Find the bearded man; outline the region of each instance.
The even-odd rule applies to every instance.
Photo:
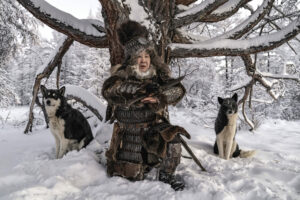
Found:
[[[108,118],[111,122],[115,121],[110,147],[106,153],[107,161],[107,171],[110,176],[121,176],[131,180],[143,180],[148,172],[154,167],[159,170],[159,180],[166,183],[170,184],[174,190],[184,190],[184,183],[180,177],[174,175],[177,166],[180,162],[181,152],[181,145],[177,134],[182,134],[189,138],[189,134],[181,127],[171,125],[168,117],[167,106],[176,104],[184,97],[185,90],[181,83],[177,83],[173,86],[163,91],[158,92],[160,87],[168,83],[173,80],[170,76],[170,71],[168,67],[156,54],[152,45],[148,40],[148,33],[146,28],[138,23],[133,21],[129,21],[121,25],[118,30],[118,34],[120,41],[124,47],[125,57],[124,64],[113,67],[111,77],[106,80],[103,85],[102,94],[112,108],[112,112],[107,113]],[[146,97],[132,103],[132,100],[139,98],[142,94]]]

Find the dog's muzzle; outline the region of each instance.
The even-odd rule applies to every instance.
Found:
[[[51,101],[49,100],[47,100],[46,103],[49,107],[51,105]]]

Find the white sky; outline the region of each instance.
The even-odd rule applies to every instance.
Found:
[[[91,11],[94,16],[97,12],[101,5],[99,1],[100,0],[44,0],[46,1],[53,6],[74,16],[80,19],[84,19],[88,17]],[[54,30],[50,28],[46,25],[40,28],[40,30],[41,36],[47,39],[51,39],[52,37],[52,30]]]

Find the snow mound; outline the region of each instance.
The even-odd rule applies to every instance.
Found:
[[[185,110],[173,109],[169,114],[173,124],[184,126],[191,133],[192,139],[186,141],[208,172],[204,173],[191,159],[183,158],[177,169],[177,173],[182,176],[186,184],[185,191],[176,192],[168,185],[155,180],[155,171],[150,173],[149,177],[143,181],[132,182],[120,177],[108,177],[106,173],[104,152],[108,147],[112,129],[112,125],[103,123],[95,131],[95,139],[85,149],[70,152],[61,159],[55,159],[55,143],[49,129],[36,130],[30,135],[23,135],[23,129],[5,125],[0,129],[0,155],[1,159],[0,172],[0,199],[6,200],[15,199],[29,200],[40,199],[46,200],[59,199],[169,199],[193,199],[236,200],[243,199],[247,200],[260,199],[289,199],[293,200],[300,199],[299,189],[300,185],[300,160],[299,156],[300,150],[300,123],[276,120],[267,120],[254,134],[243,131],[238,131],[236,138],[242,150],[254,149],[258,152],[253,158],[247,159],[236,158],[227,161],[219,158],[213,154],[212,146],[215,139],[215,135],[213,129],[204,128],[198,125],[195,117]],[[188,156],[187,152],[183,151],[183,155]]]

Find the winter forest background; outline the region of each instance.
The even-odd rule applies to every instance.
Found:
[[[32,90],[37,70],[47,62],[63,35],[53,30],[53,39],[47,40],[37,33],[42,24],[15,1],[2,0],[0,9],[1,25],[0,32],[1,36],[0,63],[0,107],[17,106],[29,106],[32,96]],[[204,124],[215,117],[217,109],[217,96],[226,97],[237,91],[241,98],[243,89],[234,90],[243,86],[250,80],[244,69],[244,65],[240,57],[220,56],[222,57],[177,59],[172,59],[170,64],[174,77],[187,73],[188,75],[183,82],[188,92],[184,99],[177,107],[202,111],[203,115],[197,118]],[[108,50],[88,47],[79,43],[75,42],[63,58],[61,67],[60,85],[71,84],[85,88],[103,100],[101,93],[102,82],[109,76],[110,63]],[[273,100],[263,87],[257,84],[253,87],[251,107],[247,106],[246,111],[250,118],[255,124],[266,118],[278,118],[288,120],[300,120],[300,86],[299,81],[291,80],[277,79],[273,89],[278,96],[278,100]],[[299,78],[300,70],[300,41],[296,38],[274,50],[256,54],[256,67],[261,71],[281,76],[288,75]],[[196,34],[201,32],[201,37],[212,37],[224,33],[249,16],[250,12],[243,8],[242,10],[228,19],[219,23],[205,24],[195,23],[184,28],[187,32]],[[278,8],[283,12],[292,13],[290,18],[299,14],[299,2],[295,0],[278,1]],[[277,28],[263,22],[251,31],[259,35],[260,26],[265,26],[264,32],[271,33]],[[287,18],[280,18],[280,12],[273,14],[278,17],[277,24],[284,26],[290,22]],[[47,85],[55,88],[56,74],[55,71],[47,81]],[[102,19],[100,6],[96,14],[90,12],[89,19]]]
[[[162,199],[251,200],[255,199],[262,200],[298,200],[300,196],[300,37],[300,0],[121,0],[95,0],[98,6],[81,20],[50,6],[52,0],[0,0],[0,200],[37,200],[70,199],[75,200],[114,199]],[[34,84],[42,71],[54,61],[63,44],[72,44],[60,62],[55,63],[54,70],[49,78],[40,79],[49,89],[68,84],[67,93],[81,98],[89,105],[97,109],[104,118],[106,103],[101,95],[102,84],[110,74],[111,64],[117,64],[122,58],[115,33],[109,29],[129,18],[139,19],[141,23],[148,25],[150,33],[167,42],[156,41],[160,55],[168,61],[174,78],[186,74],[183,84],[188,92],[182,101],[174,107],[170,106],[170,123],[184,127],[191,135],[191,139],[186,141],[208,172],[203,172],[194,161],[188,158],[188,153],[183,149],[180,165],[176,168],[176,173],[182,176],[186,185],[185,191],[176,192],[167,184],[157,181],[155,168],[144,181],[132,182],[119,177],[108,177],[106,171],[106,161],[104,153],[108,147],[112,131],[112,125],[101,121],[90,110],[73,100],[69,102],[83,113],[88,120],[95,138],[84,150],[68,152],[62,159],[55,159],[55,141],[46,125],[44,115],[37,101],[42,99],[39,91],[37,99],[33,98]],[[243,101],[239,107],[238,129],[236,139],[242,150],[256,150],[256,155],[251,158],[236,158],[228,160],[221,159],[213,153],[213,145],[215,141],[214,122],[219,108],[217,97],[231,97],[235,91]],[[51,40],[40,32],[45,23],[51,24],[64,35],[53,30]],[[32,130],[29,121],[31,103],[33,106]],[[170,20],[168,13],[172,7],[174,19]],[[175,22],[168,27],[163,23],[169,20]],[[109,11],[111,15],[102,15],[103,10]],[[57,71],[60,67],[59,83],[57,81]],[[171,34],[162,34],[167,28]],[[152,9],[154,14],[144,12]],[[173,6],[166,7],[170,1]],[[39,17],[34,17],[27,10]],[[189,44],[196,43],[196,47]]]

